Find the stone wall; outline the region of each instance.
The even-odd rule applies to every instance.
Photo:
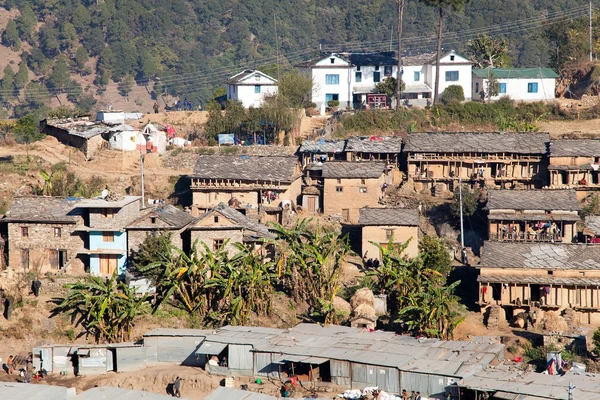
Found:
[[[204,249],[202,245],[202,242],[206,244],[210,249],[213,249],[213,240],[218,239],[226,240],[229,239],[229,244],[225,247],[229,251],[230,255],[234,254],[236,250],[232,245],[237,242],[241,243],[243,240],[243,234],[241,229],[220,229],[218,230],[191,230],[191,240],[192,246],[198,239],[197,247],[197,251],[202,252]]]
[[[120,209],[116,208],[111,209],[115,211],[112,217],[103,217],[102,212],[106,209],[98,208],[93,208],[89,209],[89,226],[92,228],[101,230],[102,229],[114,230],[115,229],[122,229],[134,220],[139,217],[140,211],[140,201],[137,200],[124,206]]]
[[[134,252],[138,251],[141,245],[150,234],[155,233],[159,234],[163,231],[153,230],[128,230],[127,229],[128,252],[129,256]],[[179,249],[184,250],[183,245],[183,237],[186,233],[185,229],[178,230],[167,231],[171,234],[171,241],[174,246]]]
[[[342,179],[330,178],[324,179],[323,200],[323,211],[325,215],[338,214],[343,218],[343,210],[347,209],[349,213],[349,222],[358,223],[359,209],[368,206],[374,207],[378,205],[379,199],[382,195],[382,186],[385,181],[385,176],[383,173],[378,179]],[[342,188],[339,192],[337,187]]]

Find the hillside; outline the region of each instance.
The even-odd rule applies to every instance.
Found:
[[[311,57],[320,48],[324,51],[389,50],[395,27],[395,0],[172,0],[164,2],[145,0],[98,1],[80,0],[6,0],[0,12],[0,30],[3,36],[0,51],[0,98],[4,106],[0,114],[20,116],[30,110],[73,103],[84,109],[109,107],[148,111],[156,98],[161,106],[172,103],[175,97],[186,98],[196,104],[205,104],[226,77],[245,67],[259,67],[268,73],[277,74],[277,61],[285,67]],[[483,0],[470,2],[463,12],[450,14],[447,20],[444,47],[464,51],[467,41],[484,32],[509,38],[513,63],[517,66],[545,66],[551,63],[561,32],[569,27],[564,23],[586,15],[585,1],[525,0]],[[431,50],[435,45],[436,14],[433,9],[413,0],[408,0],[405,13],[404,30],[406,51],[413,53]],[[545,27],[558,27],[550,37]]]

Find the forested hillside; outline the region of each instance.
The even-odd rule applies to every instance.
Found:
[[[49,104],[51,99],[71,102],[89,110],[108,89],[123,96],[157,97],[163,102],[162,94],[188,98],[196,104],[206,102],[226,77],[245,67],[260,68],[276,75],[278,59],[284,68],[314,55],[320,49],[329,51],[352,50],[385,50],[395,46],[396,0],[3,0],[5,10],[0,10],[0,27],[6,56],[0,59],[2,81],[0,92],[5,114],[21,115],[31,108],[37,109]],[[553,63],[560,32],[549,38],[548,27],[566,30],[570,25],[565,22],[587,15],[587,2],[580,0],[471,0],[462,12],[448,15],[444,43],[446,49],[464,50],[467,41],[484,32],[508,38],[514,66],[545,66]],[[406,50],[415,54],[435,48],[436,15],[433,9],[413,0],[409,0],[405,11],[404,32]]]

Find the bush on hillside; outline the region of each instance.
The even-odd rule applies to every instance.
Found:
[[[446,88],[442,94],[441,99],[444,104],[449,104],[453,102],[461,102],[465,100],[464,92],[462,86],[458,85],[451,85]]]

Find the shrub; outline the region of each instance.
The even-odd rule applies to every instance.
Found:
[[[327,105],[330,107],[338,107],[340,103],[339,102],[338,100],[331,100],[327,102]]]
[[[446,88],[442,94],[442,101],[444,104],[448,104],[452,102],[461,102],[465,100],[464,93],[462,86],[458,85],[451,85]]]

